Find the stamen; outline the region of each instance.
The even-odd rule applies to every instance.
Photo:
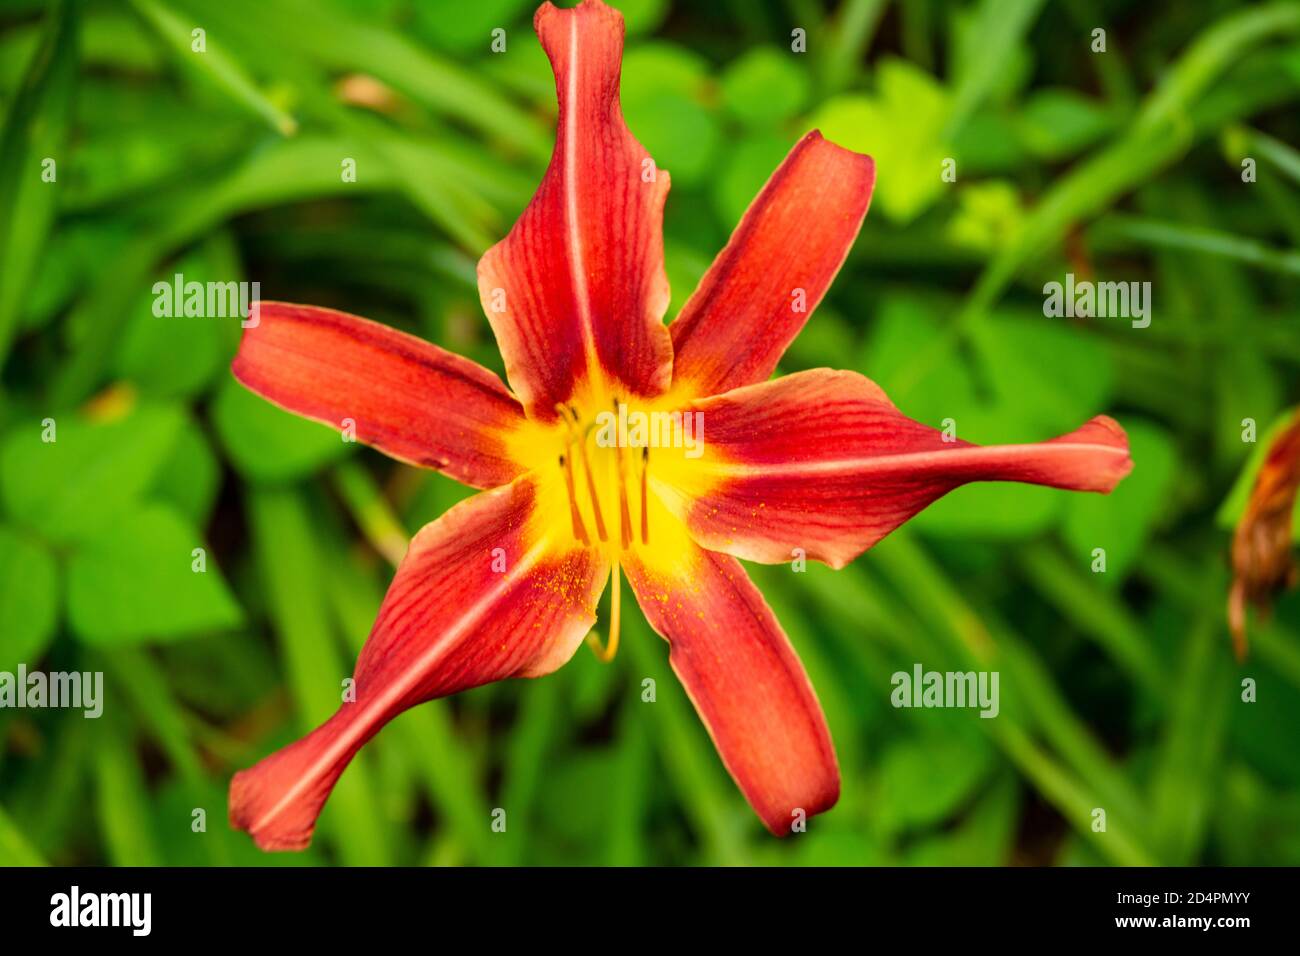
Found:
[[[611,580],[612,589],[611,596],[611,612],[609,640],[602,646],[598,635],[594,630],[587,635],[587,642],[599,660],[605,663],[611,662],[616,655],[619,647],[621,614],[621,597],[620,566],[616,561],[613,566]]]
[[[647,486],[649,445],[642,447],[640,483],[641,505],[640,519],[640,535],[642,544],[648,544],[648,509]]]
[[[583,467],[586,477],[587,488],[593,509],[598,536],[601,542],[607,541],[608,537],[602,514],[591,468],[586,449],[585,436],[579,436],[577,443],[579,448]]]
[[[586,435],[580,433],[578,429],[580,422],[578,412],[572,406],[556,403],[555,408],[569,425],[570,435],[569,448],[576,441],[586,479],[586,485],[593,509],[598,538],[602,542],[607,541],[607,534],[602,515],[586,448]],[[570,483],[570,497],[572,505],[576,509],[576,496]]]
[[[621,444],[616,442],[617,477],[620,507],[621,527],[621,539],[622,549],[630,548],[632,538],[631,521],[630,513],[626,490],[626,473],[624,452]]]
[[[574,536],[586,547],[590,545],[590,540],[583,523],[577,501],[573,476],[571,456],[566,455],[560,455],[560,465],[564,470]]]

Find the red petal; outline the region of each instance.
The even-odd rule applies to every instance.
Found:
[[[505,360],[508,380],[533,414],[550,418],[555,404],[569,399],[578,383],[602,372],[628,392],[650,397],[667,389],[671,375],[671,342],[661,320],[669,298],[662,253],[662,209],[670,185],[667,173],[654,167],[623,121],[618,95],[624,29],[621,13],[588,0],[574,9],[559,10],[547,2],[536,12],[535,27],[555,71],[559,110],[556,145],[549,168],[534,198],[506,238],[483,255],[478,268],[480,294]]]
[[[390,587],[355,670],[356,701],[344,704],[335,716],[306,737],[234,776],[230,794],[230,822],[249,832],[263,850],[301,849],[309,843],[316,818],[340,774],[361,746],[394,717],[415,704],[508,677],[540,676],[567,662],[595,620],[595,605],[609,572],[601,551],[555,548],[530,532],[536,489],[527,476],[510,485],[482,493],[456,506],[417,534]]]
[[[670,662],[704,722],[727,769],[768,829],[777,836],[788,835],[801,810],[806,818],[833,807],[839,795],[838,765],[821,707],[796,654],[763,597],[734,558],[691,547],[686,560],[671,570],[654,570],[629,553],[624,556],[627,575],[649,623],[671,645]]]
[[[845,150],[812,131],[795,146],[748,209],[724,250],[720,253],[670,329],[674,351],[674,382],[685,382],[694,395],[710,395],[768,379],[790,342],[796,337],[834,279],[862,225],[874,186],[875,166],[871,157]],[[796,300],[796,290],[803,290],[803,303]]]
[[[497,376],[469,360],[387,326],[334,310],[274,302],[256,303],[257,324],[246,327],[232,370],[236,378],[253,392],[294,413],[341,430],[346,418],[355,423],[356,438],[399,460],[439,470],[474,487],[494,487],[511,481],[523,470],[505,455],[502,436],[525,421],[522,409]]]
[[[710,478],[675,502],[696,541],[705,547],[752,560],[775,563],[791,561],[794,549],[839,568],[948,491],[970,481],[1018,481],[1080,491],[1108,492],[1132,469],[1125,433],[1115,421],[1101,415],[1069,434],[1042,443],[980,447],[964,441],[945,442],[941,432],[903,416],[875,384],[857,373],[821,369],[800,373],[703,400],[693,406],[704,414],[702,473]]]

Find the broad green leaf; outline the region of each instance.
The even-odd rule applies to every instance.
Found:
[[[949,111],[949,96],[932,76],[907,61],[891,58],[884,60],[877,70],[877,93],[873,96],[854,94],[829,99],[809,120],[808,126],[819,129],[827,139],[846,148],[874,156],[877,176],[872,205],[894,221],[905,225],[929,207],[945,187],[942,177],[944,160],[952,156],[940,137]]]
[[[882,756],[880,766],[880,801],[877,809],[881,825],[889,830],[902,831],[938,824],[957,812],[987,776],[992,767],[992,752],[982,738],[973,734],[923,739],[910,738],[891,743]]]
[[[1027,422],[1042,430],[1040,437],[1045,439],[1075,429],[1108,405],[1114,375],[1107,353],[1098,340],[1060,319],[1004,314],[992,316],[975,330],[972,339],[984,370],[984,377],[1000,404],[1014,414],[1016,420]]]
[[[864,343],[857,364],[857,369],[881,386],[898,407],[908,416],[935,428],[941,427],[945,418],[958,418],[977,403],[974,381],[965,362],[955,355],[947,355],[913,387],[903,390],[898,385],[897,373],[907,365],[919,343],[933,340],[939,336],[941,329],[938,317],[940,309],[933,301],[912,293],[888,293],[879,301],[871,330]]]
[[[1000,179],[969,184],[958,191],[958,210],[948,224],[946,231],[951,242],[986,253],[995,251],[1013,242],[1024,220],[1024,212],[1017,189],[1012,183]]]
[[[611,0],[610,5],[615,7],[623,14],[628,35],[633,36],[651,33],[657,29],[669,13],[670,0]]]
[[[1061,515],[1061,491],[1036,486],[1012,483],[991,482],[969,484],[956,489],[928,507],[913,520],[917,529],[925,533],[945,537],[1007,540],[1031,538],[1050,528]]]
[[[278,482],[300,478],[347,454],[356,446],[343,441],[342,435],[318,423],[298,417],[281,409],[246,389],[231,376],[222,385],[212,408],[212,417],[220,440],[235,467],[248,478],[259,481]]]
[[[83,543],[69,561],[67,586],[69,622],[75,634],[88,643],[108,645],[172,639],[233,628],[242,622],[242,612],[231,593],[212,554],[202,537],[170,508],[163,505],[151,505],[123,515],[94,538]],[[194,570],[201,558],[204,570]],[[195,556],[195,549],[203,549],[203,556]]]
[[[488,52],[494,39],[493,31],[500,28],[506,32],[506,54],[512,44],[536,44],[530,24],[525,24],[523,14],[532,10],[531,0],[481,0],[468,4],[460,0],[423,0],[413,6],[413,28],[417,34],[428,39],[438,47],[459,52]]]
[[[198,423],[187,418],[168,457],[159,470],[151,489],[151,497],[168,503],[187,521],[196,527],[205,527],[218,491],[221,478],[221,465],[204,431]]]
[[[60,312],[66,308],[94,270],[113,256],[129,236],[131,230],[122,222],[97,222],[92,224],[62,226],[51,237],[38,265],[35,278],[31,286],[23,317],[23,329],[33,329],[45,326]]]
[[[810,81],[800,64],[798,55],[770,47],[761,47],[749,51],[728,66],[721,78],[722,101],[728,111],[746,125],[759,126],[776,124],[796,114],[804,105],[810,90]]]
[[[668,44],[652,44],[630,50],[624,58],[621,98],[624,115],[631,131],[650,153],[656,165],[669,171],[675,183],[685,185],[704,180],[712,168],[714,150],[719,137],[715,118],[703,104],[707,72],[705,64],[693,54]]]
[[[940,831],[907,847],[904,853],[904,863],[909,866],[985,866],[1009,864],[1016,837],[1019,810],[1018,787],[1013,775],[1007,773],[981,788],[972,807],[954,827]]]
[[[151,285],[158,263],[229,218],[258,208],[346,193],[353,197],[394,188],[394,176],[385,158],[367,143],[350,140],[301,136],[273,143],[250,154],[247,161],[206,188],[186,191],[167,208],[165,221],[156,229],[137,234],[110,262],[100,264],[93,284],[80,300],[69,322],[84,332],[70,358],[60,364],[51,384],[50,393],[59,406],[78,403],[94,390],[114,356],[122,329],[142,289]],[[358,168],[368,171],[354,183],[345,182],[340,175],[340,157],[355,157]]]
[[[13,427],[0,447],[0,488],[7,513],[15,520],[60,543],[94,536],[133,505],[152,483],[171,452],[184,421],[180,410],[166,405],[139,404],[122,417],[104,423],[74,413],[54,417],[54,441],[42,441],[45,426],[38,420]]]
[[[237,345],[240,327],[239,296],[235,294],[242,276],[228,256],[215,251],[221,240],[212,240],[159,273],[137,300],[117,353],[114,369],[117,376],[137,383],[144,392],[163,398],[189,396],[204,389],[218,373],[223,372]],[[208,282],[221,289],[225,304],[215,298],[211,304],[226,315],[209,315],[206,294],[201,315],[186,315],[189,283],[199,283],[206,291]],[[181,293],[179,300],[175,293],[179,274]]]
[[[1102,137],[1113,131],[1115,118],[1104,106],[1068,88],[1049,88],[1035,92],[1027,101],[1016,123],[1017,132],[1025,147],[1038,157],[1053,160],[1072,155],[1094,144]]]
[[[40,659],[53,636],[58,619],[58,570],[52,556],[35,541],[9,528],[0,526],[0,671],[13,671],[18,663],[26,663],[30,668]]]

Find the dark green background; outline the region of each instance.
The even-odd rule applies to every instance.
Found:
[[[247,394],[227,372],[240,329],[234,320],[153,317],[150,287],[159,278],[259,280],[264,297],[349,309],[501,368],[474,286],[474,263],[525,205],[550,153],[555,91],[524,0],[133,0],[63,4],[8,1],[0,13],[0,666],[106,672],[105,716],[86,721],[78,711],[0,711],[0,863],[465,863],[1294,864],[1300,862],[1300,601],[1284,598],[1272,623],[1254,625],[1249,662],[1234,662],[1224,624],[1229,533],[1268,429],[1299,398],[1300,154],[1300,4],[996,1],[629,2],[623,102],[631,128],[673,177],[665,245],[675,313],[767,175],[808,128],[878,159],[873,209],[837,283],[782,366],[854,368],[877,380],[908,415],[982,442],[1043,440],[1106,411],[1129,430],[1136,469],[1110,498],[1000,484],[957,491],[844,571],[754,568],[817,686],[842,761],[843,798],[797,839],[770,839],[729,779],[666,663],[666,646],[632,612],[617,662],[604,667],[585,650],[552,678],[489,687],[407,712],[361,754],[329,803],[309,853],[265,858],[224,822],[228,778],[331,713],[392,571],[382,555],[465,493],[449,480],[394,464]],[[920,661],[926,668],[999,670],[1002,714],[891,708],[890,674]],[[1153,283],[1153,321],[1045,319],[1041,286],[1066,274]],[[340,83],[362,73],[387,88],[379,111],[343,104]],[[208,573],[190,573],[192,548],[207,549]],[[1242,419],[1257,421],[1262,443],[1242,442]],[[39,442],[44,418],[57,419],[57,444]],[[207,53],[190,52],[192,27],[206,29]],[[42,158],[57,159],[57,183],[40,181]],[[494,807],[507,808],[507,833],[490,831]],[[507,30],[507,52],[488,52],[495,27]],[[342,158],[357,160],[357,183],[341,182]],[[1240,701],[1243,677],[1257,681],[1258,702]],[[792,29],[806,30],[807,53],[790,52]],[[640,701],[644,677],[657,679],[657,702]],[[1107,549],[1107,572],[1090,571],[1095,547]],[[957,159],[957,182],[939,178],[944,158]],[[1241,181],[1244,157],[1257,161],[1257,182]],[[1107,811],[1107,832],[1092,832],[1092,809]],[[1093,29],[1106,29],[1106,53],[1092,52]]]

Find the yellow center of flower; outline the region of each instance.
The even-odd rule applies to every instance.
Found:
[[[707,441],[702,413],[691,410],[680,394],[648,400],[606,392],[597,396],[581,396],[555,406],[556,418],[548,422],[531,420],[509,438],[511,456],[529,464],[537,482],[537,505],[528,537],[566,550],[576,547],[604,549],[613,569],[608,643],[602,646],[594,634],[588,639],[601,660],[611,660],[617,650],[620,618],[620,568],[631,556],[651,570],[678,572],[687,564],[682,560],[691,542],[682,519],[691,497],[703,490],[709,479],[700,467]]]

